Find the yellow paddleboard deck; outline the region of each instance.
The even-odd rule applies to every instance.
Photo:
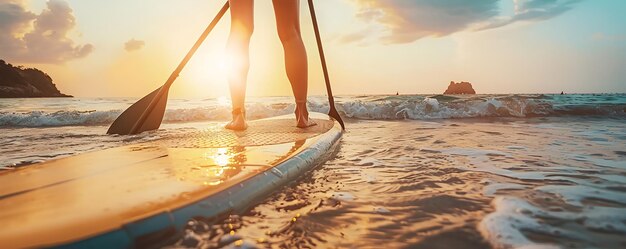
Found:
[[[327,115],[315,113],[311,115],[318,125],[305,129],[296,128],[292,115],[250,122],[247,131],[233,132],[217,126],[185,134],[145,143],[109,149],[42,163],[0,174],[0,223],[4,228],[0,236],[1,248],[56,247],[71,248],[128,248],[149,246],[181,231],[190,219],[197,217],[214,218],[218,219],[234,212],[242,211],[262,200],[275,190],[328,159],[342,133],[339,124]]]

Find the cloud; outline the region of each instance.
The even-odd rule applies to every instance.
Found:
[[[517,22],[524,21],[541,21],[550,19],[566,12],[572,9],[576,3],[580,2],[582,0],[513,0],[515,5],[515,11],[514,15],[507,17],[502,17],[497,20],[493,20],[487,25],[486,25],[481,29],[489,29],[496,28]]]
[[[68,37],[68,33],[73,30],[76,24],[75,18],[73,12],[68,3],[62,0],[49,0],[45,9],[38,15],[26,10],[24,6],[24,0],[3,0],[0,4],[0,57],[9,61],[27,63],[62,63],[74,59],[83,58],[92,52],[94,48],[92,44],[75,45],[74,41]]]
[[[520,21],[537,21],[546,20],[559,15],[571,9],[579,0],[387,0],[383,1],[377,0],[351,0],[357,3],[358,9],[356,17],[361,20],[375,26],[382,26],[384,31],[379,39],[386,43],[392,44],[403,43],[409,43],[425,37],[440,37],[467,30],[475,31],[496,28]],[[500,16],[500,1],[514,1],[515,11],[512,16]],[[339,40],[348,43],[355,42],[371,37],[371,31],[368,35],[364,30],[361,34],[352,33]]]
[[[132,39],[128,41],[124,44],[124,46],[125,50],[129,52],[138,50],[142,49],[145,45],[145,42],[141,40]]]
[[[341,43],[350,43],[362,41],[368,37],[369,30],[364,30],[352,33],[345,35],[339,38]]]

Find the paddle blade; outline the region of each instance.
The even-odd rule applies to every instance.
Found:
[[[328,115],[333,118],[341,124],[342,130],[345,130],[345,126],[343,121],[340,115],[334,107],[335,106],[332,106],[329,111]]]
[[[164,93],[159,94],[161,88],[158,88],[132,105],[119,116],[108,129],[107,134],[131,135],[140,133],[144,131],[155,130],[159,128],[164,115],[168,96],[168,91],[164,91]],[[151,109],[150,106],[152,101],[157,101]],[[132,131],[135,126],[139,127],[136,131]],[[146,116],[142,121],[142,115]]]

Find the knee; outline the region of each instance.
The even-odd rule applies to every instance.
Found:
[[[250,40],[252,35],[254,31],[254,24],[252,23],[246,23],[236,22],[238,23],[233,23],[231,29],[231,35],[233,35],[237,37],[241,40]]]
[[[301,35],[297,30],[293,29],[287,29],[283,30],[279,30],[278,32],[278,35],[282,43],[285,44],[293,42],[297,42],[302,40]]]
[[[254,24],[247,24],[244,29],[243,34],[246,39],[250,40],[251,36],[253,35],[254,29]]]

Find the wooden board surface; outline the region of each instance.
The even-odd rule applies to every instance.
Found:
[[[247,132],[235,132],[214,128],[146,143],[115,148],[42,163],[17,170],[0,174],[0,222],[5,228],[0,235],[0,244],[8,248],[62,245],[119,229],[130,223],[175,210],[238,186],[243,189],[245,181],[269,172],[283,178],[282,173],[273,171],[278,166],[297,155],[306,159],[301,152],[314,145],[326,134],[338,132],[334,121],[324,115],[316,114],[318,126],[307,129],[293,128],[294,120],[289,116],[251,122]]]

